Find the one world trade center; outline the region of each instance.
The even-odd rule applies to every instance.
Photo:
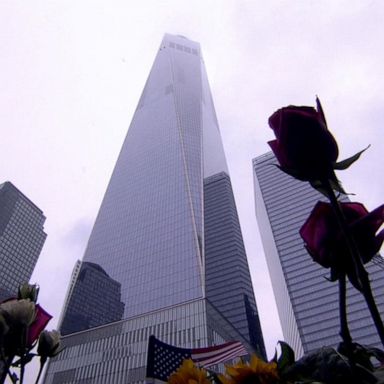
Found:
[[[69,288],[61,323],[61,330],[66,349],[50,362],[44,383],[140,383],[144,381],[147,341],[152,334],[166,343],[188,348],[208,346],[232,340],[241,340],[249,351],[265,357],[265,350],[246,256],[233,193],[214,107],[199,44],[181,36],[165,35],[135,112],[97,216],[82,262],[77,265]]]

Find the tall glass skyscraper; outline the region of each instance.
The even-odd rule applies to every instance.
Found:
[[[167,343],[187,347],[207,346],[234,339],[243,341],[246,346],[264,356],[265,352],[243,241],[217,121],[199,44],[180,36],[165,35],[136,110],[98,214],[81,266],[77,268],[67,301],[61,327],[67,349],[50,363],[45,383],[138,383],[144,380],[147,341],[152,333]]]
[[[317,201],[327,199],[311,187],[309,183],[298,181],[276,168],[277,161],[271,152],[253,159],[255,190],[256,212],[259,227],[285,340],[292,346],[298,356],[324,346],[337,346],[341,339],[339,335],[340,330],[338,305],[338,283],[326,280],[330,272],[314,262],[306,250],[299,234],[299,230],[309,215]],[[354,342],[383,348],[362,295],[348,283],[347,296],[349,326]],[[374,294],[381,314],[384,315],[384,263],[381,257],[377,256],[367,265]],[[346,196],[341,199],[347,201]]]
[[[45,217],[42,211],[30,200],[10,182],[5,182],[0,185],[0,302],[10,297],[16,296],[20,284],[28,282],[31,276],[47,236],[44,230]]]

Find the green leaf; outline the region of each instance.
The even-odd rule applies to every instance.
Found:
[[[335,178],[333,181],[331,178],[330,182],[332,189],[342,194],[347,195],[346,191],[343,188],[339,180]]]
[[[367,147],[354,155],[342,161],[335,163],[334,162],[333,168],[336,170],[344,170],[350,167],[350,165],[351,165],[360,158],[361,154],[367,150],[370,146],[369,144]]]
[[[282,372],[288,368],[293,364],[295,363],[295,357],[293,349],[286,342],[280,341],[277,343],[280,344],[281,350],[281,354],[277,362],[277,365],[279,372]]]
[[[326,197],[329,198],[329,195],[326,189],[326,188],[323,187],[323,185],[320,180],[311,180],[310,182],[311,186]]]
[[[329,175],[331,176],[328,180],[332,189],[342,194],[347,195],[346,191],[343,188],[340,181],[336,178],[336,176],[333,171],[333,175]],[[311,186],[326,197],[329,198],[329,194],[327,188],[326,188],[321,180],[311,180],[310,182]]]
[[[321,117],[324,123],[326,128],[328,129],[327,124],[325,117],[325,115],[320,101],[317,95],[316,98],[316,102],[317,110]]]
[[[278,363],[277,362],[277,351],[275,348],[275,352],[273,357],[271,361],[272,362]]]

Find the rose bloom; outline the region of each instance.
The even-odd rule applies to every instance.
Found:
[[[317,111],[315,108],[306,106],[290,106],[277,110],[269,119],[269,125],[273,129],[276,139],[272,141],[268,142],[281,166],[282,170],[301,180],[306,181],[330,179],[336,180],[333,167],[338,157],[338,146],[333,136],[328,130],[324,115],[319,101],[317,98]]]
[[[307,249],[314,261],[327,268],[331,268],[336,272],[342,272],[347,273],[350,278],[354,270],[349,250],[339,227],[336,217],[330,204],[319,201],[315,206],[310,215],[300,230],[300,234],[304,241]],[[384,205],[381,206],[370,212],[360,203],[341,203],[341,207],[360,255],[363,263],[369,262],[375,254],[377,254],[384,240],[384,229],[376,235],[376,233],[384,221]]]
[[[36,313],[35,303],[30,301],[29,299],[18,300],[14,299],[10,299],[0,304],[0,311],[3,315],[7,322],[9,326],[17,326],[26,327],[30,325],[35,319]]]
[[[56,331],[57,330],[47,331],[45,330],[40,333],[38,346],[37,351],[38,355],[39,355],[44,358],[48,357],[52,357],[56,355],[59,349],[60,345],[60,332]]]
[[[39,291],[39,286],[35,284],[24,283],[19,286],[18,293],[18,299],[28,299],[35,303],[37,302],[37,299]]]

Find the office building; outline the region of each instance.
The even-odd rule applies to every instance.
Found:
[[[4,182],[0,187],[0,301],[17,295],[19,285],[29,281],[41,251],[47,235],[44,231],[44,227],[45,217],[42,211],[10,182]]]
[[[121,284],[115,280],[111,279],[105,271],[100,265],[88,262],[82,262],[79,273],[76,279],[68,305],[66,308],[65,316],[61,324],[61,333],[64,335],[96,327],[100,325],[117,321],[122,319],[124,311],[124,303],[121,302]]]
[[[339,335],[340,327],[339,318],[338,283],[328,281],[329,271],[313,261],[305,249],[299,231],[318,200],[326,201],[325,197],[310,187],[309,183],[299,181],[289,176],[276,167],[277,161],[272,152],[253,159],[255,190],[256,214],[279,314],[285,340],[292,346],[298,356],[325,346],[337,346],[341,339]],[[348,283],[347,298],[348,317],[351,334],[355,342],[362,344],[382,347],[365,302],[363,296]],[[384,314],[384,289],[383,260],[378,256],[367,265],[374,293],[380,312]],[[342,200],[347,201],[345,195]]]
[[[63,339],[67,349],[50,363],[45,383],[143,383],[145,372],[147,340],[152,333],[164,342],[183,347],[208,346],[230,340],[241,340],[248,349],[265,356],[264,346],[243,242],[231,185],[214,108],[199,44],[180,36],[165,35],[158,52],[112,175],[87,246],[83,260],[93,272],[89,274],[87,283],[80,282],[81,270],[68,298],[62,323]],[[114,314],[121,318],[102,316],[100,308],[85,307],[92,296],[91,289],[96,289],[99,296],[114,295]],[[93,277],[106,283],[91,285]],[[100,299],[100,307],[110,300]],[[103,286],[109,286],[108,293],[104,292]]]

